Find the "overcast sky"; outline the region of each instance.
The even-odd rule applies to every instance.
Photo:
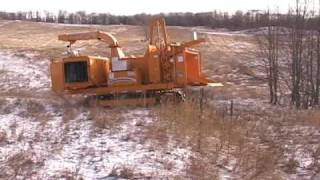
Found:
[[[182,0],[117,0],[1,0],[0,10],[5,11],[21,11],[34,10],[32,11],[41,10],[39,11],[47,10],[52,12],[56,12],[60,9],[72,12],[80,10],[84,10],[88,12],[107,12],[119,15],[130,15],[143,12],[146,13],[154,14],[162,12],[201,12],[217,10],[232,12],[237,10],[266,9],[270,8],[274,9],[277,7],[283,12],[287,11],[289,4],[293,4],[294,0]]]

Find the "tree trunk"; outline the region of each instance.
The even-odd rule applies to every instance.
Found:
[[[316,47],[317,53],[317,62],[316,83],[315,101],[315,105],[319,105],[319,95],[320,91],[319,93],[320,87],[320,31],[319,29],[317,36],[317,49]]]

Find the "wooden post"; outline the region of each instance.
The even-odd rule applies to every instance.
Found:
[[[204,95],[204,88],[202,88],[200,89],[199,104],[199,117],[198,132],[197,150],[199,152],[201,152],[201,147],[202,131],[202,125],[203,115]]]

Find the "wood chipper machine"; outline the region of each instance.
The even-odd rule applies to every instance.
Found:
[[[75,53],[70,53],[66,57],[52,60],[51,67],[51,71],[52,87],[53,91],[59,94],[86,94],[96,97],[98,103],[104,106],[131,105],[147,105],[154,104],[165,94],[170,94],[181,95],[179,90],[189,86],[206,86],[212,83],[203,76],[201,69],[201,55],[199,51],[190,48],[206,41],[203,39],[196,39],[189,42],[177,43],[173,43],[169,42],[165,21],[163,18],[156,18],[151,21],[149,29],[149,43],[146,49],[145,54],[139,57],[126,56],[122,50],[120,45],[116,38],[110,33],[98,31],[92,32],[59,35],[58,39],[69,43],[68,47],[80,40],[89,40],[96,39],[107,43],[111,51],[111,57],[105,57],[85,56]]]

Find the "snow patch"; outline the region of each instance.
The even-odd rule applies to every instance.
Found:
[[[32,57],[27,54],[23,57],[14,56],[8,52],[0,52],[0,91],[6,91],[24,89],[29,89],[33,91],[42,91],[49,90],[49,85],[50,83],[48,75],[49,69],[48,70],[49,65],[49,61],[44,61],[38,62],[31,59]]]

